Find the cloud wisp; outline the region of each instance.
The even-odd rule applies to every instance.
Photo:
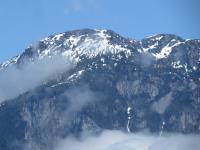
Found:
[[[13,98],[29,90],[38,86],[44,82],[50,79],[55,77],[59,74],[72,68],[72,66],[64,57],[60,56],[52,56],[54,57],[49,57],[34,61],[34,63],[30,63],[22,66],[20,68],[14,65],[7,68],[0,72],[0,103],[3,101]]]
[[[96,7],[96,1],[94,0],[84,0],[86,1],[78,0],[71,0],[71,2],[70,0],[68,4],[67,2],[67,5],[65,9],[65,14],[76,13],[81,11],[85,9],[91,9],[92,7]]]

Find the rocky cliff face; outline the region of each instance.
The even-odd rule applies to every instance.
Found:
[[[168,34],[162,34],[148,37],[140,41],[133,40],[125,38],[110,30],[99,30],[83,29],[50,36],[32,45],[28,48],[20,55],[0,65],[0,78],[10,68],[14,67],[21,71],[28,64],[39,66],[41,61],[45,59],[52,59],[56,57],[65,61],[67,67],[55,72],[37,84],[33,86],[16,93],[2,96],[3,92],[0,92],[0,97],[1,101],[0,108],[0,149],[9,150],[21,149],[21,145],[25,144],[26,148],[39,149],[52,149],[57,140],[72,134],[78,137],[81,132],[89,132],[97,134],[104,129],[115,129],[122,130],[126,132],[135,132],[146,129],[158,133],[167,132],[200,133],[200,60],[200,40],[185,40],[177,36]],[[55,62],[49,61],[53,64],[48,64],[52,69]]]

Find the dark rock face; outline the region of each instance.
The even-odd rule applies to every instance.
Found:
[[[0,65],[0,71],[4,71],[8,67],[14,65],[20,68],[22,64],[33,61],[37,58],[42,58],[45,56],[62,55],[66,56],[73,62],[75,62],[75,67],[59,75],[58,79],[53,78],[35,88],[12,99],[1,103],[0,108],[0,149],[9,150],[21,149],[25,143],[26,148],[39,149],[52,149],[57,140],[72,134],[77,136],[84,131],[90,132],[97,134],[104,129],[117,129],[129,132],[136,132],[144,129],[148,129],[152,132],[163,132],[200,133],[200,62],[200,40],[185,40],[174,35],[168,35],[162,34],[146,38],[141,41],[132,40],[124,38],[110,30],[95,30],[86,29],[67,32],[57,35],[53,35],[40,41],[35,45],[30,46],[17,60],[12,60],[6,64]]]

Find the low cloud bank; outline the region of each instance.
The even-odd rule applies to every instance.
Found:
[[[55,77],[59,74],[72,68],[72,66],[66,59],[61,56],[55,56],[50,58],[51,57],[44,58],[41,60],[37,60],[33,62],[35,63],[31,63],[21,66],[22,67],[18,68],[15,66],[11,66],[0,72],[0,103],[6,100],[16,97],[16,96],[38,86],[49,79]]]
[[[174,134],[166,135],[161,137],[156,135],[144,134],[143,133],[131,134],[124,133],[120,131],[104,131],[101,135],[97,136],[96,136],[85,134],[82,135],[81,139],[77,139],[72,137],[69,137],[64,140],[61,141],[57,146],[55,150],[199,150],[200,148],[200,136],[192,135],[188,135]]]

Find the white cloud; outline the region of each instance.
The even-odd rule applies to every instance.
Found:
[[[130,134],[124,133],[120,131],[104,131],[101,135],[97,136],[89,135],[86,134],[82,135],[81,139],[77,139],[72,137],[69,137],[58,144],[56,150],[199,150],[200,146],[200,136],[190,135],[173,134],[162,137],[154,135],[144,134],[140,133],[136,134]]]
[[[22,66],[19,68],[15,66],[11,66],[0,72],[0,102],[13,98],[18,95],[38,86],[39,85],[51,78],[56,77],[58,74],[68,70],[73,66],[61,56],[55,56],[50,58],[49,57],[34,61],[34,63],[30,63]]]

